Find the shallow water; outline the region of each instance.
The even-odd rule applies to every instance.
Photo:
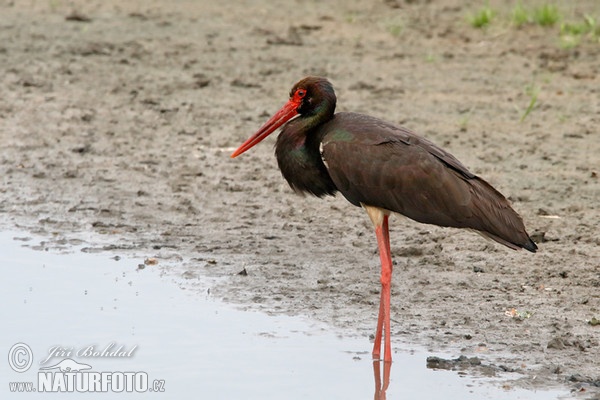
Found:
[[[115,253],[87,254],[74,247],[63,254],[43,250],[40,240],[21,233],[3,232],[0,236],[0,263],[4,275],[0,282],[2,297],[0,340],[0,349],[3,354],[0,363],[0,398],[21,399],[47,397],[53,394],[11,392],[9,382],[32,382],[35,389],[64,390],[61,381],[69,378],[58,369],[42,370],[68,358],[91,367],[72,379],[99,375],[101,371],[114,380],[107,393],[71,393],[60,396],[64,398],[114,398],[140,396],[126,391],[114,394],[110,389],[120,390],[119,379],[138,378],[138,390],[155,391],[150,395],[157,398],[264,399],[373,399],[375,385],[373,364],[370,358],[371,343],[365,338],[342,337],[324,325],[297,317],[269,316],[260,313],[241,311],[212,298],[206,290],[193,291],[180,289],[173,277],[152,264],[137,270],[140,260],[114,259]],[[503,399],[554,399],[565,392],[549,391],[503,390],[498,380],[461,376],[455,372],[427,370],[425,359],[431,354],[418,349],[395,353],[386,398]],[[15,372],[25,368],[30,354],[34,358],[31,366],[24,372]],[[13,367],[6,361],[6,353],[13,357]],[[13,346],[20,343],[28,346],[31,353],[24,347]],[[204,281],[205,288],[210,288],[210,281]]]

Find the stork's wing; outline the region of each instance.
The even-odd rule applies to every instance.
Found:
[[[495,240],[512,248],[523,247],[533,251],[535,246],[527,234],[521,218],[511,207],[507,199],[486,182],[468,171],[466,167],[452,155],[425,139],[407,130],[365,115],[350,113],[339,113],[320,129],[324,134],[322,141],[322,156],[329,173],[339,191],[351,202],[356,205],[364,204],[378,207],[402,214],[419,222],[443,226],[474,229]]]

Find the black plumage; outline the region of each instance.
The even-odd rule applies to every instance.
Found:
[[[307,77],[292,87],[289,101],[267,122],[231,155],[235,157],[251,148],[285,123],[275,145],[276,159],[283,175],[294,191],[322,197],[340,192],[351,204],[364,207],[375,228],[381,261],[381,296],[373,356],[379,359],[382,339],[385,331],[384,361],[391,362],[390,325],[390,308],[392,265],[389,237],[388,218],[391,213],[398,213],[419,222],[447,227],[472,229],[512,249],[525,249],[535,253],[537,247],[527,233],[522,220],[504,196],[485,181],[472,173],[452,155],[428,140],[406,129],[369,116],[353,113],[335,113],[336,97],[332,86],[325,78]]]

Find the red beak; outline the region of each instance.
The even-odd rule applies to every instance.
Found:
[[[282,125],[297,115],[298,115],[297,109],[300,105],[300,101],[291,99],[275,114],[253,135],[249,138],[236,150],[232,153],[231,158],[234,158],[248,150],[260,142]]]

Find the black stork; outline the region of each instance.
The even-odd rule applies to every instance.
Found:
[[[451,154],[424,138],[407,129],[370,116],[350,112],[335,113],[336,97],[330,81],[320,77],[307,77],[295,84],[291,90],[288,102],[230,156],[234,158],[248,150],[285,123],[275,145],[275,153],[281,173],[294,191],[321,197],[339,192],[351,203],[365,209],[375,228],[381,262],[381,296],[373,354],[374,359],[380,359],[382,335],[385,327],[384,362],[391,362],[390,321],[390,306],[392,263],[387,219],[391,213],[398,213],[419,222],[438,226],[470,229],[512,249],[525,249],[533,253],[538,249],[527,233],[522,218],[512,209],[508,200],[488,183],[472,173]]]

